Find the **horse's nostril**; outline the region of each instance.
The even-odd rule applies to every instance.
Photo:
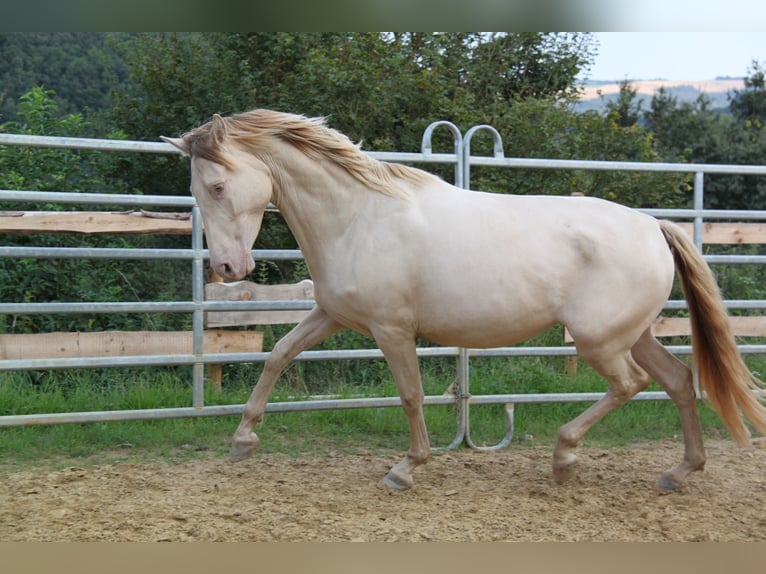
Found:
[[[229,263],[223,263],[219,265],[219,275],[228,278],[232,277],[234,274],[233,266]]]

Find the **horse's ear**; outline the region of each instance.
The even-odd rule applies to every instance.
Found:
[[[190,150],[188,142],[182,138],[171,138],[163,136],[159,136],[163,141],[172,145],[177,148],[186,155],[190,155]]]
[[[226,123],[223,117],[217,113],[212,116],[211,123],[211,128],[210,132],[214,140],[218,143],[222,142],[225,138],[226,132]]]

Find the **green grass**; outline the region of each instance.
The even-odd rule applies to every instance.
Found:
[[[54,425],[0,429],[0,469],[147,460],[185,460],[197,457],[226,457],[229,437],[238,423],[238,416],[185,419]],[[0,414],[115,410],[190,406],[191,400],[191,369],[134,368],[124,369],[4,373],[0,379]],[[260,452],[298,456],[361,452],[402,453],[408,446],[408,425],[400,408],[367,408],[353,410],[267,414],[257,431],[262,440]],[[577,378],[566,375],[562,358],[474,358],[471,363],[471,392],[475,395],[499,393],[604,392],[605,382],[581,362]],[[348,361],[327,364],[297,363],[289,367],[272,397],[272,401],[292,400],[304,393],[330,393],[345,396],[396,396],[385,361]],[[583,444],[609,446],[680,437],[680,425],[675,407],[670,401],[633,402],[606,417],[589,431]],[[527,445],[552,445],[558,427],[580,414],[590,403],[518,404],[515,411],[515,442]],[[224,390],[220,393],[206,392],[206,404],[244,404],[260,370],[260,365],[237,365],[224,368]],[[505,426],[502,405],[472,406],[470,411],[471,437],[476,445],[494,445],[503,438]],[[456,433],[455,409],[451,406],[434,406],[424,409],[432,446],[443,447],[451,443]],[[455,378],[455,359],[424,359],[421,364],[426,395],[441,395]],[[702,425],[709,437],[727,433],[714,411],[701,403]],[[756,371],[765,364],[763,360],[753,359]]]

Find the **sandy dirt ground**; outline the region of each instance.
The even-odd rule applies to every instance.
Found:
[[[562,486],[552,482],[550,468],[551,449],[528,447],[485,453],[464,450],[439,453],[416,472],[416,487],[406,493],[383,491],[376,484],[398,457],[359,454],[306,459],[264,454],[237,464],[215,458],[177,463],[126,463],[66,468],[60,471],[16,471],[0,477],[0,541],[619,541],[766,541],[766,440],[756,439],[751,450],[738,449],[729,441],[709,442],[707,470],[692,475],[683,490],[665,495],[654,485],[659,474],[679,460],[683,446],[674,442],[609,449],[581,448],[577,478]]]

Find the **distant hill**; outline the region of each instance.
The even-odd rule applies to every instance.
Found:
[[[713,109],[721,108],[727,109],[729,104],[728,94],[733,90],[740,90],[744,88],[744,78],[719,78],[714,80],[630,80],[632,89],[637,90],[637,99],[645,102],[642,109],[648,109],[649,102],[654,94],[662,87],[680,102],[687,102],[694,101],[702,92],[711,100]],[[606,102],[617,98],[620,87],[620,82],[610,82],[590,81],[580,90],[581,96],[579,103],[575,106],[575,110],[579,112],[590,110],[602,111],[605,107]]]

